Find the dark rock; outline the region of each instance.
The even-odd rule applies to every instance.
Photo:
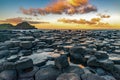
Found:
[[[20,78],[17,80],[34,80],[34,78]]]
[[[4,45],[8,47],[6,48],[10,48],[14,47],[14,43],[13,45],[12,41],[6,41],[5,40]]]
[[[22,70],[33,67],[33,63],[32,59],[27,58],[23,58],[19,60],[16,62],[16,69],[18,70]]]
[[[51,48],[47,48],[43,50],[46,52],[53,52],[55,50]]]
[[[74,73],[78,75],[78,76],[82,76],[80,75],[84,74],[84,70],[77,66],[71,66],[69,67],[64,69],[64,73]]]
[[[116,60],[118,59],[114,60],[116,59],[112,60],[114,63],[115,64],[120,64],[120,60]]]
[[[101,68],[97,68],[96,71],[97,74],[101,76],[106,75],[106,72]]]
[[[116,80],[113,76],[105,75],[104,76],[100,76],[102,77],[106,80]]]
[[[120,65],[114,65],[114,68],[115,72],[118,72],[116,73],[120,74]]]
[[[99,66],[105,69],[105,70],[109,70],[113,69],[114,62],[111,60],[107,59],[105,60],[99,60]]]
[[[6,50],[7,48],[7,46],[2,45],[1,47],[0,45],[0,50]]]
[[[87,64],[89,66],[94,66],[98,67],[99,65],[99,64],[96,57],[94,56],[92,56],[88,59]]]
[[[106,52],[102,51],[99,51],[94,54],[97,59],[108,59],[109,57]]]
[[[33,60],[33,64],[36,66],[40,67],[45,65],[48,60],[47,58],[51,56],[48,54],[51,54],[47,52],[43,52],[41,53],[33,53],[33,55],[27,56],[29,58]]]
[[[106,70],[110,70],[113,69],[114,62],[111,60],[107,59],[103,60],[105,59],[101,60],[103,59],[100,60],[98,59],[94,56],[92,56],[87,62],[88,66],[96,67],[100,67],[106,69]]]
[[[114,53],[116,54],[120,54],[120,50],[118,49],[119,50],[115,50]]]
[[[20,47],[24,49],[29,49],[33,47],[32,42],[30,41],[21,41],[20,43]]]
[[[8,48],[19,47],[19,45],[20,41],[5,41],[5,44]]]
[[[82,47],[74,47],[70,49],[70,61],[76,64],[82,64],[86,65],[87,61],[88,60],[86,56],[88,55],[94,55],[95,53],[95,51],[93,50]],[[87,56],[89,57],[91,56]]]
[[[79,76],[77,74],[73,73],[64,73],[60,75],[56,80],[81,80]]]
[[[82,80],[105,80],[105,79],[97,75],[93,74],[84,74],[81,76]]]
[[[10,55],[14,55],[18,54],[19,50],[15,49],[17,50],[8,50],[10,51]]]
[[[96,44],[97,50],[100,50],[105,46],[104,43],[98,43]]]
[[[38,42],[36,46],[41,49],[44,48],[45,48],[46,42]]]
[[[59,69],[61,70],[69,66],[68,59],[66,55],[62,55],[59,57],[55,58],[55,66]]]
[[[0,78],[2,78],[4,80],[17,80],[17,72],[14,70],[6,70],[0,73]]]
[[[35,40],[34,37],[30,36],[25,36],[17,38],[22,41],[34,41]]]
[[[35,75],[35,80],[56,80],[56,78],[62,73],[53,66],[51,65],[47,65],[49,66],[42,67]]]
[[[91,73],[96,74],[97,74],[94,67],[86,67]]]
[[[33,65],[40,67],[46,65],[46,64],[48,61],[48,59],[45,60],[38,63],[36,63]]]
[[[85,74],[93,73],[89,70],[89,69],[85,67],[86,68],[83,68]]]
[[[19,60],[20,57],[16,55],[13,55],[8,58],[7,59],[8,62],[17,62],[15,61]]]
[[[8,54],[11,53],[7,50],[3,50],[1,51],[0,52],[0,59],[1,59],[10,55]]]
[[[39,68],[35,66],[32,71],[27,71],[29,72],[22,71],[18,73],[18,77],[21,79],[22,78],[30,78],[35,76],[35,74],[39,69]]]
[[[115,65],[116,64],[120,64],[120,55],[118,54],[109,54],[109,59],[113,61]]]
[[[40,41],[44,42],[50,45],[54,42],[54,39],[52,38],[41,38]]]
[[[7,70],[16,69],[15,63],[11,62],[3,62],[3,66],[4,70]]]
[[[21,50],[19,53],[19,55],[24,56],[28,56],[32,54],[32,50]]]

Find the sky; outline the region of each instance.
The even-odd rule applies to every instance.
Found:
[[[0,24],[5,23],[10,23],[14,25],[25,21],[41,29],[120,29],[120,0],[0,0]]]

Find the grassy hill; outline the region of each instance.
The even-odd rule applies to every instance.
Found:
[[[11,24],[0,24],[0,29],[14,29],[14,26]]]
[[[35,26],[33,26],[26,22],[21,22],[23,23],[20,23],[15,26],[14,26],[11,24],[0,24],[0,29],[36,29]]]

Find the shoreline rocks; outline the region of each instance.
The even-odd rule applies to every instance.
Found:
[[[0,42],[0,80],[120,80],[120,53],[119,55],[120,49],[120,31],[118,30],[4,30],[0,30],[0,34],[8,35],[6,36],[9,37],[5,39]]]

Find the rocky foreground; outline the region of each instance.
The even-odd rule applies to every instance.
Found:
[[[120,80],[120,31],[118,30],[112,30],[106,31],[108,30],[94,31],[78,31],[80,30],[76,31],[66,30],[68,31],[60,30],[10,30],[1,30],[0,33],[0,42],[0,80]]]

